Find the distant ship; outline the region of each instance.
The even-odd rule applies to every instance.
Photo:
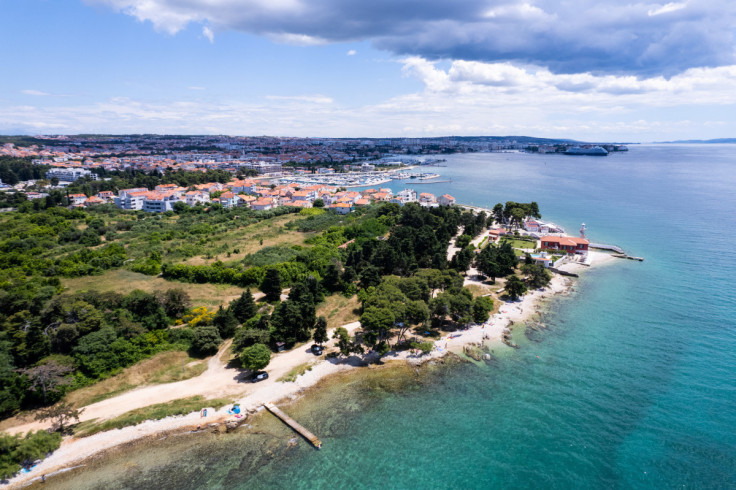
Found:
[[[569,147],[565,152],[565,154],[570,155],[581,155],[600,156],[604,156],[608,155],[608,151],[600,146],[597,146],[589,148],[585,148],[577,146]]]

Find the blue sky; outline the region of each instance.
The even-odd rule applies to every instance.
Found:
[[[0,77],[0,134],[108,133],[158,133],[357,137],[519,134],[610,141],[651,141],[690,138],[736,137],[736,7],[729,1],[627,3],[620,0],[535,1],[495,0],[319,0],[1,0],[0,35],[5,76]]]

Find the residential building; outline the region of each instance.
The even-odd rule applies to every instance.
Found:
[[[185,201],[188,206],[192,207],[197,205],[197,203],[205,204],[210,202],[210,197],[208,192],[204,191],[198,191],[190,191],[185,194]]]
[[[90,207],[96,205],[104,204],[107,202],[106,201],[96,196],[92,196],[88,198],[83,203],[85,207]]]
[[[540,238],[542,250],[550,250],[563,251],[570,254],[574,253],[581,254],[587,253],[589,246],[589,241],[586,239],[577,237],[561,236],[544,236]]]
[[[130,189],[120,190],[118,196],[114,198],[114,202],[117,207],[128,210],[139,210],[143,209],[143,203],[148,194],[148,189]]]
[[[219,198],[220,204],[225,208],[231,208],[237,206],[239,201],[239,197],[232,192],[228,191],[221,194]]]
[[[266,198],[260,198],[250,203],[250,207],[255,210],[270,210],[273,206],[273,200]]]
[[[84,194],[72,194],[68,196],[69,198],[69,205],[76,206],[80,206],[84,205],[85,201],[87,200],[87,196]]]
[[[352,207],[350,204],[346,203],[338,203],[340,202],[330,205],[330,209],[334,209],[338,214],[347,214],[351,212],[352,211]]]
[[[101,191],[96,194],[96,196],[106,202],[113,202],[113,201],[115,197],[114,193],[111,191]]]
[[[442,206],[447,206],[456,204],[455,203],[455,198],[449,194],[445,194],[440,196],[437,199],[437,203]]]
[[[436,196],[430,193],[420,193],[419,198],[419,202],[424,205],[427,205],[436,204]]]
[[[46,172],[46,179],[58,178],[59,181],[72,182],[84,177],[88,177],[93,180],[97,180],[98,177],[89,170],[78,168],[53,168]]]

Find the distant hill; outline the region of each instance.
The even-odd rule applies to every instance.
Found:
[[[725,143],[732,144],[736,143],[736,138],[718,138],[720,139],[698,140],[681,140],[660,142],[658,143],[669,144],[723,144]]]

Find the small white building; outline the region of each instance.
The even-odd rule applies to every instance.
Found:
[[[440,205],[445,206],[454,205],[455,203],[455,198],[452,196],[448,194],[443,194],[437,198],[437,203]]]
[[[200,191],[190,191],[185,194],[185,202],[188,206],[192,207],[197,205],[197,203],[205,204],[210,202],[210,197],[208,192]]]

